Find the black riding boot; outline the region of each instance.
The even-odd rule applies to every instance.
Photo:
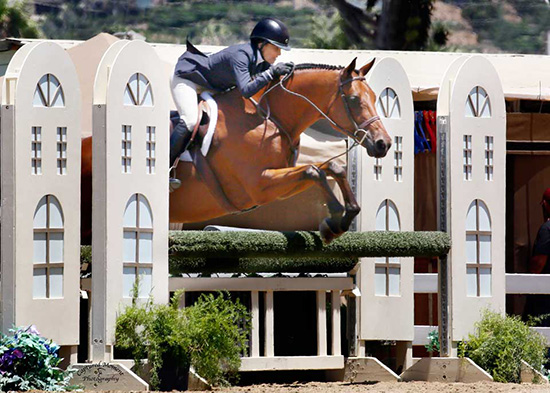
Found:
[[[169,163],[172,166],[178,157],[187,149],[191,139],[192,131],[188,129],[188,128],[184,121],[180,120],[174,129],[171,135],[170,140],[170,159]],[[170,190],[173,191],[181,186],[181,180],[174,178],[169,179]]]

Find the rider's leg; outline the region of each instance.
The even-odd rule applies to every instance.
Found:
[[[192,131],[196,125],[198,116],[197,92],[201,87],[190,81],[173,75],[171,81],[171,89],[173,98],[180,116],[180,120],[174,129],[170,139],[170,165],[172,165],[177,157],[184,152],[187,147]]]
[[[170,166],[172,166],[178,157],[187,149],[192,133],[192,131],[196,124],[198,116],[197,93],[199,86],[192,82],[173,75],[171,79],[171,89],[173,98],[180,116],[180,120],[174,129],[170,137]],[[171,189],[176,189],[182,184],[178,179],[170,178],[170,185]]]
[[[189,129],[184,121],[180,119],[180,120],[175,127],[170,137],[170,165],[174,165],[174,163],[179,156],[187,149],[191,137],[192,131]]]

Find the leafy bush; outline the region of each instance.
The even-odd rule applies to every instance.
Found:
[[[137,365],[141,364],[142,359],[147,358],[151,367],[151,387],[172,390],[185,379],[190,364],[194,367],[197,373],[214,385],[228,385],[228,377],[237,371],[240,365],[240,356],[247,346],[247,339],[250,328],[250,314],[239,301],[233,302],[228,293],[202,294],[194,305],[180,309],[178,305],[183,292],[177,292],[170,304],[161,305],[153,304],[151,299],[142,305],[132,304],[117,318],[116,331],[116,345],[121,348],[130,350]],[[174,370],[168,369],[175,366]]]
[[[475,334],[471,334],[465,346],[465,355],[491,374],[496,382],[520,382],[520,374],[521,360],[525,361],[535,369],[544,373],[543,366],[545,361],[546,345],[546,339],[540,334],[533,330],[517,316],[506,316],[485,309],[482,319],[476,323]]]
[[[428,337],[429,342],[425,346],[426,350],[431,353],[435,352],[439,352],[440,350],[439,334],[438,330],[433,330],[429,332]]]
[[[14,335],[2,335],[0,339],[0,391],[16,390],[20,391],[33,390],[62,391],[68,388],[73,371],[69,370],[65,371],[57,367],[62,359],[58,357],[59,346],[50,340],[42,338],[34,326],[9,330]]]

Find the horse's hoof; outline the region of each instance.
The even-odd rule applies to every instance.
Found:
[[[170,178],[169,181],[169,192],[171,193],[180,188],[181,184],[181,181],[178,179],[174,178]]]
[[[321,237],[324,243],[327,244],[331,243],[331,242],[342,234],[341,232],[339,233],[332,229],[330,224],[329,219],[324,219],[319,226],[319,229]]]

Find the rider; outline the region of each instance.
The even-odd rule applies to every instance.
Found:
[[[272,80],[291,72],[293,63],[274,63],[276,59],[281,53],[281,49],[290,50],[288,29],[282,22],[274,18],[264,18],[258,22],[252,31],[249,43],[233,45],[209,56],[205,55],[188,42],[186,52],[179,58],[171,79],[171,88],[173,97],[180,116],[180,121],[175,127],[170,139],[170,165],[174,165],[176,158],[187,149],[194,128],[198,119],[197,94],[205,90],[223,91],[236,86],[245,98],[251,97]],[[170,178],[170,184],[172,189],[179,187],[182,183],[177,179]]]

